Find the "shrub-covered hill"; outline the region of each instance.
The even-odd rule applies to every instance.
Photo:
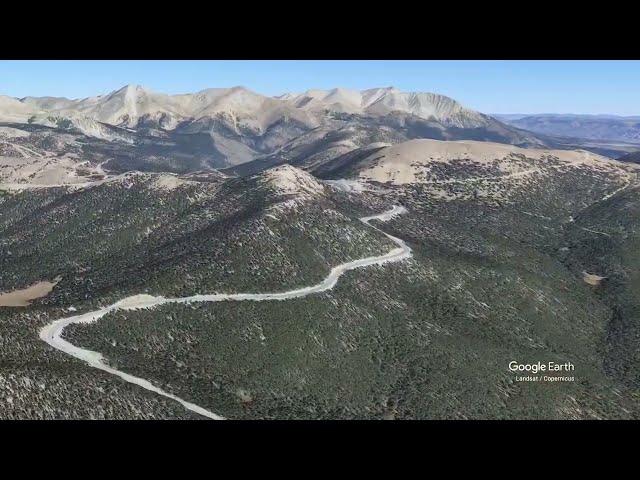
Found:
[[[337,210],[330,190],[313,180],[319,189],[313,192],[284,190],[278,183],[287,172],[277,169],[252,178],[222,180],[216,177],[210,183],[164,175],[134,174],[100,185],[79,190],[45,189],[6,195],[0,199],[3,215],[0,221],[0,249],[1,287],[3,291],[24,287],[43,279],[63,278],[45,303],[59,305],[144,292],[172,296],[219,291],[267,291],[307,285],[324,277],[333,265],[393,249],[393,243],[365,226],[349,213]]]
[[[638,391],[640,385],[640,191],[636,186],[586,209],[565,227],[565,247],[562,252],[563,261],[575,275],[594,275],[601,278],[593,287],[594,295],[611,309],[611,318],[607,326],[604,354],[604,363],[606,371],[630,388]]]
[[[103,352],[114,366],[153,380],[156,384],[229,418],[637,418],[640,406],[637,388],[614,372],[622,363],[627,372],[638,372],[630,351],[638,348],[637,336],[615,337],[617,305],[584,281],[582,271],[592,267],[566,261],[566,252],[574,250],[572,230],[590,210],[601,210],[622,219],[638,201],[633,196],[624,209],[606,209],[608,202],[620,202],[634,191],[634,174],[625,170],[565,166],[553,159],[537,163],[537,174],[490,179],[492,165],[482,168],[464,161],[444,165],[441,173],[450,184],[401,183],[367,183],[332,195],[339,209],[360,213],[389,202],[406,205],[409,213],[379,226],[412,245],[414,256],[410,261],[348,273],[330,293],[283,302],[194,304],[190,306],[164,306],[155,310],[112,313],[95,325],[70,327],[66,334],[74,343]],[[511,361],[573,363],[573,382],[518,382],[507,366]],[[475,194],[467,180],[480,178],[481,194]],[[450,188],[444,196],[437,190]],[[629,259],[631,269],[639,263]]]
[[[6,192],[0,198],[0,291],[25,287],[39,280],[63,277],[50,294],[22,310],[0,309],[3,357],[0,379],[13,403],[0,401],[0,417],[195,418],[176,404],[121,381],[49,347],[38,339],[38,330],[52,320],[105,305],[132,294],[183,296],[199,293],[280,291],[316,283],[337,263],[389,251],[395,244],[357,219],[402,204],[409,212],[377,226],[410,244],[414,256],[407,261],[348,272],[329,292],[286,301],[201,303],[162,306],[152,310],[115,311],[94,324],[68,327],[64,335],[76,345],[102,352],[109,363],[228,418],[638,418],[636,294],[634,271],[640,271],[634,240],[638,201],[636,171],[620,164],[515,156],[477,161],[465,157],[411,165],[413,177],[396,175],[400,169],[382,168],[389,182],[359,176],[325,183],[300,170],[285,166],[254,176],[231,178],[208,174],[183,176],[130,173],[87,188],[56,188]],[[556,361],[574,363],[573,382],[519,382],[507,366],[512,360],[523,363]],[[605,277],[599,285],[585,282],[584,272]],[[368,168],[384,167],[377,159]]]
[[[415,257],[405,262],[350,272],[329,292],[296,300],[264,302],[229,302],[163,306],[156,309],[111,313],[96,324],[70,327],[65,335],[75,344],[103,352],[113,366],[152,381],[163,388],[228,418],[394,418],[399,419],[468,418],[638,418],[638,393],[609,376],[602,359],[612,310],[593,294],[592,288],[554,257],[530,243],[472,232],[462,243],[455,243],[432,232],[434,222],[442,227],[453,219],[443,210],[435,221],[425,212],[413,211],[381,227],[410,242]],[[529,383],[517,381],[507,365],[512,361],[574,363],[574,381]],[[473,241],[479,248],[468,248]]]
[[[278,291],[316,283],[336,264],[370,255],[379,255],[396,246],[385,237],[366,226],[347,210],[339,210],[333,192],[303,172],[284,168],[248,179],[224,179],[217,175],[201,174],[183,177],[133,173],[89,188],[50,188],[1,193],[0,202],[0,293],[25,287],[43,279],[63,277],[48,296],[33,301],[28,308],[0,308],[0,348],[3,353],[0,368],[0,418],[197,418],[174,402],[119,381],[47,346],[37,335],[41,327],[55,319],[116,301],[124,296],[146,292],[158,295],[176,296],[215,292]]]

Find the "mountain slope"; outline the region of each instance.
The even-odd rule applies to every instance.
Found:
[[[350,153],[356,154],[359,149],[374,148],[383,144],[394,144],[414,139],[462,140],[462,139],[504,143],[530,147],[540,147],[545,144],[530,133],[504,127],[498,121],[483,128],[468,128],[448,127],[434,120],[428,120],[406,113],[395,112],[384,116],[372,117],[355,114],[341,114],[333,117],[330,122],[301,135],[286,143],[273,153],[258,157],[252,161],[230,168],[229,172],[240,175],[250,175],[275,165],[286,163],[309,170],[318,168],[323,164],[339,158],[343,155]]]
[[[491,118],[464,107],[454,100],[445,96],[431,93],[411,92],[402,92],[392,86],[387,88],[378,88],[361,91],[338,89],[324,91],[320,90],[310,90],[301,94],[289,94],[279,97],[298,108],[315,111],[324,109],[339,112],[363,114],[374,116],[381,116],[396,112],[407,113],[425,119],[434,119],[449,127],[470,128],[486,127],[491,122]]]
[[[165,143],[186,144],[181,140],[191,137],[198,146],[208,143],[205,150],[189,153],[189,148],[180,148],[182,154],[190,156],[183,168],[173,166],[171,171],[191,171],[194,165],[217,168],[257,161],[245,169],[242,174],[252,174],[281,163],[291,163],[308,168],[318,162],[333,158],[354,148],[377,142],[393,143],[414,138],[434,138],[446,140],[465,139],[511,143],[526,146],[544,146],[546,142],[531,134],[506,125],[490,117],[466,108],[448,97],[429,93],[401,92],[393,88],[382,88],[359,91],[336,89],[329,91],[310,91],[300,95],[290,94],[278,98],[266,97],[241,87],[208,89],[192,94],[169,95],[155,92],[137,85],[128,85],[106,95],[74,100],[53,97],[6,99],[6,120],[34,123],[67,130],[77,130],[88,136],[111,141],[115,147],[118,143],[152,145],[162,157]],[[157,162],[146,153],[148,149],[138,149],[132,154],[128,146],[123,146],[124,153],[117,155],[113,162],[121,171],[129,161],[128,169],[152,169],[154,164],[176,163],[163,159]],[[319,133],[344,138],[338,146],[319,137]],[[317,157],[303,162],[302,156],[307,153]]]
[[[625,270],[613,260],[576,255],[568,261],[564,252],[583,248],[583,238],[606,237],[583,229],[598,230],[613,236],[624,226],[617,251],[625,255],[624,237],[635,228],[629,213],[638,203],[627,184],[635,179],[633,167],[577,152],[528,152],[501,145],[492,154],[482,142],[455,142],[456,146],[426,145],[415,142],[378,149],[387,156],[376,161],[365,156],[367,169],[390,161],[397,170],[399,155],[422,166],[431,177],[381,183],[355,176],[365,188],[347,191],[288,165],[243,178],[133,174],[82,190],[57,188],[0,195],[0,250],[1,291],[22,288],[39,280],[63,277],[50,294],[18,313],[0,310],[6,370],[20,377],[0,376],[12,388],[13,404],[0,403],[0,417],[178,418],[185,413],[162,400],[104,375],[42,344],[37,334],[40,327],[58,318],[95,309],[134,294],[177,296],[219,292],[276,292],[316,284],[336,264],[388,251],[396,245],[357,219],[402,204],[408,210],[404,215],[373,225],[409,243],[414,256],[406,261],[348,272],[331,291],[287,301],[199,303],[167,305],[154,310],[113,311],[95,324],[77,325],[64,334],[72,343],[103,353],[109,364],[229,418],[419,419],[466,418],[637,418],[638,402],[633,371],[637,343],[630,317],[614,317],[618,296],[601,297],[599,287],[584,283],[582,271],[621,279],[637,270],[637,256],[624,256]],[[575,382],[519,382],[507,366],[511,360],[575,363]],[[625,300],[637,290],[613,291]],[[618,208],[605,208],[608,201],[618,202]]]
[[[454,173],[456,168],[462,172],[466,163],[472,172],[484,171],[487,177],[515,176],[528,172],[534,173],[544,166],[550,166],[554,163],[580,168],[584,166],[598,170],[622,169],[618,163],[601,156],[584,151],[525,149],[510,145],[487,142],[465,141],[446,142],[427,139],[417,139],[378,149],[367,155],[362,155],[350,162],[345,162],[341,159],[329,162],[314,170],[319,176],[330,178],[356,177],[366,181],[373,181],[398,185],[406,183],[445,183],[451,181],[450,173]],[[458,175],[458,179],[465,178]]]
[[[38,107],[34,105],[26,104],[14,98],[6,96],[0,95],[0,122],[25,122],[34,115],[42,113],[42,110]]]
[[[304,122],[313,123],[313,119],[303,112],[299,112],[280,101],[254,93],[242,87],[208,89],[192,94],[169,95],[155,92],[138,85],[129,85],[108,94],[77,100],[73,100],[45,97],[41,98],[29,97],[22,99],[23,104],[62,115],[74,116],[82,115],[103,123],[132,128],[152,124],[170,130],[175,128],[183,121],[194,121],[217,116],[229,116],[237,128],[243,127],[263,131],[283,117],[288,116]]]
[[[637,168],[583,152],[526,149],[488,143],[415,140],[391,146],[376,145],[348,152],[340,177],[352,183],[326,182],[292,166],[282,166],[238,179],[210,173],[179,175],[132,173],[78,189],[65,187],[0,192],[0,293],[62,277],[50,293],[21,310],[0,308],[4,363],[0,368],[0,383],[13,402],[0,402],[0,418],[189,418],[179,406],[95,370],[41,342],[38,329],[56,319],[93,310],[134,294],[176,297],[219,292],[279,292],[312,285],[323,279],[334,265],[386,252],[397,245],[357,219],[403,204],[406,214],[374,226],[407,242],[414,256],[399,263],[372,266],[345,274],[333,290],[285,301],[170,304],[154,310],[113,311],[95,324],[77,325],[64,334],[73,343],[102,353],[109,364],[228,418],[425,419],[462,418],[638,418],[636,330],[633,320],[637,305],[634,211],[637,207]],[[507,366],[511,360],[575,363],[575,381],[520,382]],[[583,271],[612,279],[611,291],[583,281]],[[6,130],[14,143],[22,134]]]
[[[640,188],[635,185],[585,209],[565,230],[564,240],[567,247],[562,253],[562,261],[577,275],[595,275],[601,279],[595,289],[599,298],[612,309],[611,320],[607,326],[604,354],[604,366],[608,373],[627,385],[637,390],[640,386],[640,324],[638,320],[640,312],[640,270],[637,266],[640,262]]]

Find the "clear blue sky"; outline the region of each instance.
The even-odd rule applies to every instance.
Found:
[[[107,93],[130,83],[142,85],[156,91],[168,93],[188,93],[212,87],[244,86],[262,94],[277,95],[287,92],[298,92],[313,88],[329,89],[337,86],[356,89],[393,86],[405,91],[424,91],[440,93],[452,97],[467,106],[486,113],[576,113],[640,115],[640,61],[0,61],[0,94],[17,97],[46,95],[79,98]]]

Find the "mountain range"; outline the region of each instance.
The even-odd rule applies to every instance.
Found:
[[[273,97],[264,96],[241,87],[207,89],[196,93],[172,95],[155,92],[138,85],[128,85],[109,94],[81,99],[49,97],[0,98],[0,121],[8,125],[31,125],[34,130],[47,127],[86,137],[83,142],[88,150],[97,149],[96,157],[108,150],[110,158],[105,166],[116,171],[139,170],[185,172],[203,169],[229,169],[232,174],[252,174],[281,163],[290,163],[305,167],[316,166],[328,159],[379,143],[393,143],[422,138],[445,140],[478,140],[541,148],[582,148],[614,157],[633,152],[633,147],[592,142],[594,138],[617,137],[630,141],[634,138],[632,119],[600,118],[588,122],[615,123],[619,127],[601,128],[599,134],[581,129],[587,121],[555,116],[490,116],[465,107],[451,98],[433,93],[403,92],[393,87],[377,88],[360,91],[337,88],[330,90],[312,90]],[[573,138],[563,138],[571,133]]]
[[[76,100],[54,97],[27,97],[19,99],[4,98],[7,104],[3,106],[3,113],[14,116],[36,115],[46,113],[72,117],[85,116],[101,122],[113,125],[134,128],[144,124],[154,124],[170,130],[185,121],[191,122],[226,114],[241,122],[246,119],[248,126],[264,131],[283,117],[290,117],[309,126],[316,126],[317,122],[327,111],[362,115],[381,116],[396,112],[411,114],[424,119],[433,119],[451,127],[474,128],[491,124],[491,118],[466,108],[446,96],[429,93],[406,93],[392,87],[359,91],[336,88],[332,90],[310,90],[301,94],[288,94],[273,98],[261,95],[242,87],[207,89],[193,94],[171,95],[157,93],[138,85],[128,85],[120,89],[105,95]]]
[[[493,116],[513,126],[540,134],[596,140],[618,141],[640,144],[640,116],[590,115],[562,114],[510,115],[493,114]]]
[[[242,87],[208,89],[192,94],[169,95],[155,92],[137,85],[129,85],[108,94],[82,99],[51,97],[0,98],[0,120],[8,129],[30,131],[30,135],[0,142],[5,155],[27,148],[45,157],[50,153],[67,160],[80,147],[92,165],[114,172],[135,170],[183,173],[201,170],[228,169],[231,174],[252,174],[283,163],[310,167],[357,149],[380,143],[395,143],[420,138],[491,141],[529,147],[551,145],[547,139],[507,125],[491,117],[464,107],[453,99],[432,93],[407,93],[391,87],[359,91],[342,89],[312,90],[299,94],[288,94],[276,98],[264,96]]]

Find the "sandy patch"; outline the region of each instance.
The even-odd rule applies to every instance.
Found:
[[[607,277],[604,277],[593,274],[590,274],[586,272],[583,272],[583,278],[584,282],[588,284],[593,286],[597,286],[600,285],[601,281]]]
[[[154,306],[164,301],[164,297],[158,297],[146,294],[139,294],[132,296],[128,297],[121,301],[116,304],[118,308],[126,310],[134,310],[140,308],[147,308],[150,306]]]
[[[179,177],[171,175],[159,175],[155,180],[155,185],[156,187],[164,190],[171,191],[179,187],[187,182]]]
[[[57,277],[53,282],[47,281],[42,281],[23,289],[5,293],[0,293],[0,307],[24,307],[29,306],[31,301],[35,299],[41,298],[49,294],[61,279],[61,277]]]

